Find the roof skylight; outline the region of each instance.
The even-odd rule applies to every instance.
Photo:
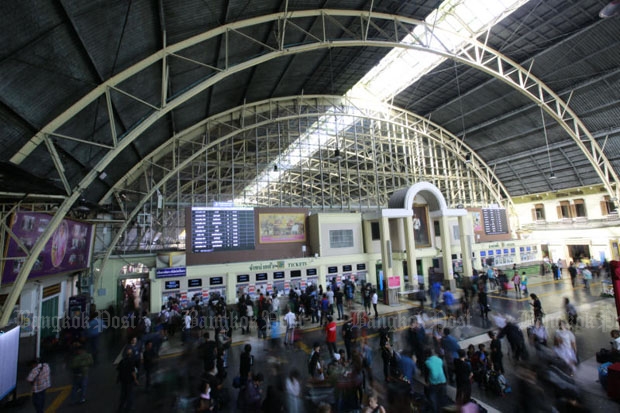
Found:
[[[466,38],[476,38],[530,0],[446,0],[425,19],[426,25],[419,25],[407,36],[402,40],[400,44],[419,44],[418,39],[428,39],[431,43],[436,42],[446,49],[453,52],[466,44]],[[447,59],[440,55],[421,50],[397,47],[393,49],[354,86],[344,96],[377,102],[381,106]],[[294,143],[275,159],[273,163],[279,166],[276,171],[268,167],[256,178],[255,183],[248,186],[243,192],[246,198],[252,198],[267,187],[270,182],[276,182],[282,174],[298,165],[328,143],[325,137],[327,131],[328,139],[335,140],[339,133],[347,129],[353,124],[355,117],[339,114],[336,116],[327,115],[316,122]],[[245,199],[237,199],[234,204],[243,204]]]

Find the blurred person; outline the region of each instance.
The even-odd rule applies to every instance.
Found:
[[[463,349],[458,349],[458,356],[454,361],[454,366],[456,386],[456,395],[455,399],[457,406],[462,406],[471,400],[471,381],[473,378],[472,366],[467,362],[466,358],[467,352]]]
[[[373,392],[372,392],[368,394],[368,404],[364,410],[364,413],[386,413],[386,412],[385,408],[381,405],[379,403],[377,394]]]
[[[122,359],[117,366],[117,372],[118,374],[117,381],[121,386],[121,391],[118,412],[128,412],[132,410],[134,399],[135,386],[139,386],[138,375],[138,367],[135,361],[132,348],[126,348]]]
[[[537,295],[533,293],[529,295],[531,299],[530,305],[533,307],[533,313],[534,321],[538,320],[542,320],[542,319],[544,315],[541,302]]]
[[[443,362],[431,349],[427,349],[425,355],[426,355],[425,366],[425,381],[428,386],[428,397],[431,407],[432,412],[437,413],[441,411],[446,395],[446,378],[444,373]]]
[[[503,359],[503,355],[501,341],[497,338],[497,334],[493,331],[489,331],[488,335],[491,340],[490,347],[491,352],[490,357],[493,365],[493,369],[500,374],[504,374]]]
[[[511,347],[514,361],[524,360],[528,360],[529,356],[525,344],[525,340],[522,332],[519,326],[511,319],[506,319],[506,325],[501,329],[497,338],[500,339],[506,337]]]
[[[45,410],[45,400],[46,390],[51,387],[51,370],[48,364],[43,362],[39,359],[35,359],[32,363],[31,369],[26,379],[27,382],[31,384],[32,388],[32,402],[36,413],[43,413]]]
[[[575,329],[577,325],[577,311],[575,307],[570,301],[568,297],[564,297],[564,307],[567,319],[569,325],[571,330]]]
[[[73,378],[73,382],[71,396],[73,403],[86,403],[86,395],[88,383],[88,373],[94,362],[91,354],[86,351],[81,344],[77,343],[75,345],[75,353],[70,362],[70,367],[72,371]]]
[[[284,343],[286,345],[294,345],[294,333],[296,325],[296,317],[290,306],[288,311],[284,318],[285,323],[286,325],[286,329]]]
[[[556,330],[554,337],[554,351],[569,367],[571,369],[571,373],[574,374],[576,370],[578,362],[576,342],[574,334],[569,330],[567,322],[564,320],[560,320],[558,330]]]
[[[286,400],[286,411],[293,413],[303,413],[304,409],[303,390],[301,382],[299,370],[293,369],[290,373],[285,382]]]
[[[527,330],[530,335],[530,339],[534,342],[535,347],[542,346],[547,346],[548,340],[548,334],[546,329],[544,325],[541,320],[536,320],[534,325]]]
[[[330,356],[337,352],[336,346],[337,334],[337,327],[336,323],[330,314],[327,318],[327,323],[325,326],[324,330],[326,338],[326,342],[329,353],[330,351]]]

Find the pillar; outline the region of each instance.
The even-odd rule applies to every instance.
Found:
[[[458,218],[461,250],[463,259],[463,276],[471,277],[473,273],[472,258],[472,250],[471,245],[473,241],[473,235],[471,232],[471,228],[469,216],[465,215],[466,216],[459,216]]]
[[[442,259],[444,271],[444,280],[449,280],[450,289],[454,291],[456,287],[453,275],[452,262],[452,258],[450,236],[450,232],[448,216],[442,215],[440,218],[441,244],[442,254]]]
[[[408,265],[408,268],[410,283],[413,289],[416,290],[419,288],[418,283],[418,279],[416,259],[415,241],[413,227],[413,220],[411,216],[407,216],[404,220],[404,231],[405,239],[406,257]]]

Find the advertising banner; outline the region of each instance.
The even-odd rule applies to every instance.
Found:
[[[93,225],[68,219],[64,219],[48,241],[39,255],[29,275],[29,279],[69,272],[73,272],[88,269],[90,264],[91,249],[93,232]],[[12,216],[11,230],[25,248],[31,249],[48,226],[53,216],[43,213],[18,211]],[[3,275],[2,283],[13,283],[25,261],[26,253],[12,236],[8,243]]]

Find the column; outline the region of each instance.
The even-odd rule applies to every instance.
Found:
[[[473,241],[473,234],[470,233],[471,227],[470,223],[471,221],[468,215],[458,217],[461,250],[463,259],[463,276],[471,277],[473,273],[472,260],[472,250],[471,245]]]
[[[406,250],[406,256],[408,268],[410,283],[413,289],[416,290],[418,289],[418,279],[416,259],[415,241],[413,227],[413,220],[411,216],[404,217],[404,230]]]
[[[383,284],[382,288],[384,296],[384,303],[389,306],[388,280],[393,274],[392,251],[390,234],[389,223],[389,219],[382,216],[379,221],[380,227],[381,256],[382,258]]]
[[[451,247],[450,236],[451,238],[448,217],[443,215],[440,218],[441,243],[442,253],[442,259],[444,271],[444,280],[449,280],[449,284],[452,291],[454,291],[456,287],[455,282],[453,277],[452,260]]]

